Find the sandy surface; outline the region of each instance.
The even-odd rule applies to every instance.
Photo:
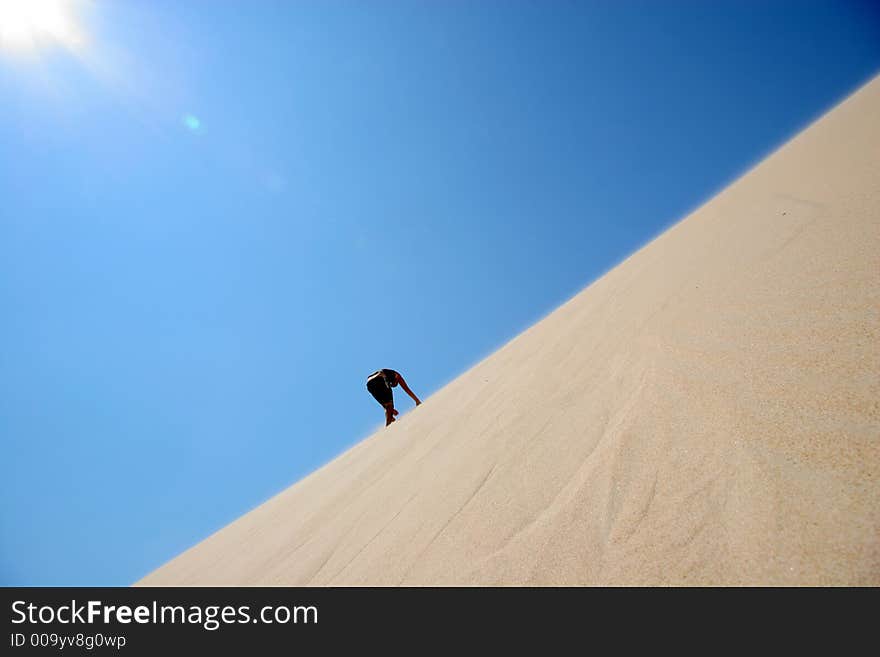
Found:
[[[732,185],[545,318],[388,427],[136,583],[148,585],[880,585],[880,75]]]

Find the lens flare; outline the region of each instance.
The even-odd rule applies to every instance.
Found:
[[[191,114],[186,114],[182,120],[183,124],[191,131],[195,133],[199,133],[201,131],[202,125],[201,121],[195,116]]]

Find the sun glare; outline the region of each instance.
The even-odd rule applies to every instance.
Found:
[[[78,49],[84,45],[85,37],[77,21],[76,10],[77,0],[0,0],[0,48],[17,51],[31,51],[52,46],[61,46],[71,49]]]

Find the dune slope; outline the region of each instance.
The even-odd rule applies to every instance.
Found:
[[[383,430],[139,581],[144,585],[880,585],[880,115],[880,80],[878,76],[723,191],[539,322]]]

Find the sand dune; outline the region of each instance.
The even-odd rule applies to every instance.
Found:
[[[386,428],[136,583],[146,585],[879,585],[880,575],[880,79],[876,78],[718,195],[538,323]]]

